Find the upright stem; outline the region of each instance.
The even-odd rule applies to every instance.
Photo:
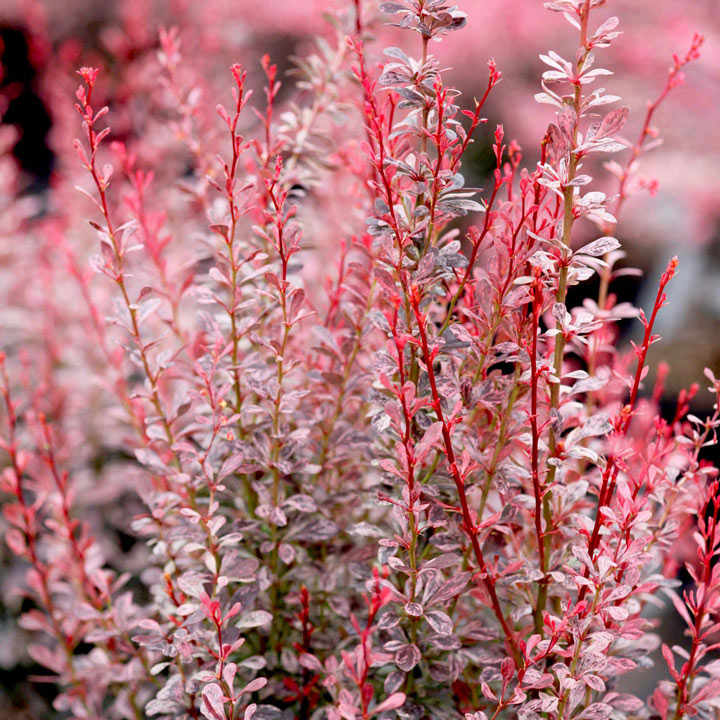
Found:
[[[576,176],[578,160],[575,150],[577,146],[579,124],[582,106],[582,84],[577,79],[574,89],[573,103],[574,119],[568,162],[567,184],[563,191],[564,209],[560,249],[560,267],[555,297],[556,303],[564,305],[566,301],[571,238],[575,217],[573,212],[575,187],[569,184]],[[543,499],[543,516],[545,524],[543,574],[547,574],[552,547],[552,528],[553,522],[552,503],[552,491],[558,466],[553,463],[548,468]],[[560,389],[566,340],[562,332],[555,334],[555,343],[553,363],[555,380],[550,386],[550,413],[559,409],[560,403]],[[576,66],[578,75],[589,53],[587,46],[588,21],[590,12],[590,0],[586,0],[581,12],[580,21],[580,49]],[[537,626],[537,619],[541,618],[547,602],[547,580],[543,578],[538,593],[535,615]],[[548,445],[550,459],[555,459],[557,452],[557,437],[554,425],[550,424]],[[538,630],[542,632],[542,621]]]
[[[492,609],[501,626],[517,668],[522,667],[522,655],[515,635],[503,613],[495,587],[496,579],[487,564],[478,538],[479,529],[471,514],[466,493],[464,479],[458,467],[449,425],[443,413],[440,394],[438,390],[433,363],[437,352],[430,349],[425,325],[426,319],[419,306],[419,294],[414,287],[410,297],[412,307],[419,331],[422,357],[425,364],[431,391],[433,409],[442,426],[442,438],[449,468],[455,484],[460,503],[464,529],[470,540],[474,556],[481,574],[481,578],[490,599]]]
[[[633,383],[628,401],[621,411],[617,432],[620,437],[626,435],[630,425],[637,399],[649,348],[654,338],[652,331],[659,311],[665,302],[665,289],[675,273],[679,261],[674,257],[670,262],[666,270],[662,275],[650,319],[645,321],[645,330],[642,343],[637,350],[637,365]],[[603,519],[602,508],[610,504],[613,496],[618,475],[620,470],[616,458],[611,456],[607,460],[606,466],[603,472],[594,524],[588,545],[588,553],[591,559],[598,547]],[[579,595],[579,599],[583,598],[587,591],[587,586],[582,586]],[[586,576],[589,571],[586,566],[585,571]]]
[[[538,426],[538,390],[539,380],[537,362],[537,342],[539,330],[539,316],[542,305],[542,286],[539,274],[536,273],[533,288],[532,322],[531,329],[532,336],[529,355],[531,376],[530,383],[530,399],[531,403],[530,420],[532,440],[531,445],[531,471],[533,490],[535,502],[534,521],[539,554],[540,571],[545,573],[547,568],[541,516],[543,510],[542,503],[542,490],[539,469],[539,440],[540,436]],[[541,633],[543,625],[542,610],[538,601],[534,617],[536,632]],[[546,586],[543,577],[541,588]]]

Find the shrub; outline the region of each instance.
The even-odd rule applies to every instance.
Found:
[[[57,181],[49,214],[29,219],[26,199],[6,203],[4,293],[13,299],[1,368],[6,539],[24,600],[20,626],[35,637],[27,651],[60,689],[53,707],[71,718],[355,718],[582,719],[714,716],[720,697],[719,663],[709,660],[716,641],[718,479],[701,452],[716,439],[720,382],[707,370],[716,412],[704,421],[689,413],[697,385],[680,395],[672,418],[658,410],[667,368],[659,368],[654,391],[643,393],[654,323],[678,264],[671,258],[648,317],[611,293],[622,256],[614,230],[624,202],[637,186],[637,162],[656,136],[652,115],[701,48],[700,36],[674,64],[634,146],[619,136],[629,112],[595,83],[611,72],[593,65],[595,54],[618,39],[618,19],[599,17],[604,0],[555,0],[545,5],[566,20],[579,41],[570,61],[549,50],[538,101],[554,108],[535,168],[524,169],[521,148],[496,127],[492,141],[495,168],[484,191],[465,186],[460,164],[474,137],[484,134],[483,105],[501,77],[491,60],[480,98],[465,109],[431,53],[433,41],[463,28],[467,16],[440,0],[405,0],[380,6],[394,24],[414,32],[419,55],[389,46],[378,64],[360,4],[336,19],[336,40],[297,62],[298,99],[283,96],[276,66],[263,56],[264,98],[253,106],[247,71],[235,64],[227,75],[233,103],[212,109],[200,79],[184,61],[178,31],[160,31],[160,49],[143,82],[159,91],[134,96],[131,76],[114,87],[98,68],[82,67],[76,97],[82,131],[76,141],[83,206],[72,196],[73,170]],[[647,700],[622,689],[659,642],[645,609],[668,599],[687,625],[688,648],[661,646],[668,674]],[[595,153],[623,153],[605,166],[619,186],[612,197],[591,188]],[[644,336],[627,352],[618,347],[619,322],[638,317]],[[571,304],[567,290],[598,275],[599,296]],[[685,559],[693,586],[678,594],[675,573]],[[113,138],[114,116],[125,126],[125,139]],[[91,239],[77,222],[90,213]]]

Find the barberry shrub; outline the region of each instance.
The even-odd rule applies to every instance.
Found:
[[[490,139],[495,167],[484,190],[466,186],[461,162],[472,142],[487,135],[482,107],[502,76],[492,61],[470,107],[444,81],[432,44],[466,25],[466,14],[440,0],[404,0],[379,6],[392,23],[407,30],[407,48],[375,49],[369,30],[374,10],[357,2],[335,18],[335,39],[297,63],[297,96],[283,94],[276,66],[263,57],[261,100],[251,99],[249,72],[235,64],[227,74],[227,98],[213,108],[204,80],[184,61],[180,32],[163,29],[150,70],[156,92],[134,97],[138,69],[118,69],[113,83],[97,68],[80,68],[74,165],[66,159],[47,214],[33,218],[26,199],[14,199],[10,160],[4,180],[4,351],[0,362],[5,536],[29,654],[59,689],[53,707],[63,718],[364,719],[374,717],[550,720],[715,717],[720,706],[720,664],[711,658],[718,639],[718,471],[701,457],[720,424],[720,381],[706,371],[716,411],[705,420],[689,413],[697,385],[682,393],[671,416],[659,414],[666,367],[659,368],[654,389],[644,387],[654,323],[678,264],[671,258],[647,315],[612,294],[622,256],[615,229],[624,203],[638,186],[638,159],[654,142],[653,113],[700,51],[701,36],[674,63],[634,145],[619,136],[629,111],[596,83],[611,74],[593,59],[620,37],[618,18],[602,16],[606,0],[554,0],[545,4],[571,27],[578,49],[570,59],[548,50],[538,113],[551,106],[535,167],[524,168],[521,150],[498,125]],[[661,648],[663,678],[648,698],[633,694],[633,678],[660,643],[648,607],[668,603],[687,626],[687,644]],[[627,351],[618,346],[619,322],[635,317],[643,336]],[[598,293],[569,304],[567,291],[596,276]],[[593,189],[590,171],[616,178],[612,195]],[[675,573],[685,560],[691,582],[681,593]],[[115,115],[125,125],[124,140],[112,136]],[[617,156],[600,168],[594,157]]]

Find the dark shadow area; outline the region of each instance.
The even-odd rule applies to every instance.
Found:
[[[4,109],[2,116],[2,124],[14,126],[19,136],[13,148],[13,154],[23,174],[21,190],[26,194],[47,189],[54,166],[54,155],[48,144],[48,135],[52,125],[52,118],[39,93],[38,84],[38,69],[33,65],[30,42],[27,34],[22,28],[9,25],[0,25],[0,104],[0,109]]]

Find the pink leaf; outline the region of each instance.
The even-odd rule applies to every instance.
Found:
[[[661,720],[666,720],[667,717],[668,707],[669,704],[667,699],[660,689],[658,687],[654,692],[652,696],[652,700],[653,704],[660,715]]]
[[[396,692],[389,697],[379,705],[374,708],[373,714],[378,714],[378,713],[399,708],[405,703],[406,697],[405,693],[401,692]]]
[[[223,691],[217,683],[211,683],[203,688],[202,698],[201,711],[208,720],[227,720],[224,707],[224,698]]]
[[[679,681],[680,677],[675,667],[673,654],[670,648],[667,644],[662,644],[662,654],[666,662],[669,671],[674,680]]]
[[[421,659],[421,653],[415,644],[409,644],[411,645],[406,645],[397,651],[394,658],[395,662],[400,669],[406,672],[408,672],[414,668]]]
[[[613,110],[604,117],[596,134],[596,139],[612,136],[619,132],[625,124],[630,110],[626,107]]]
[[[267,678],[263,677],[258,677],[253,680],[244,687],[240,692],[240,694],[243,694],[255,692],[261,689],[267,685]]]

